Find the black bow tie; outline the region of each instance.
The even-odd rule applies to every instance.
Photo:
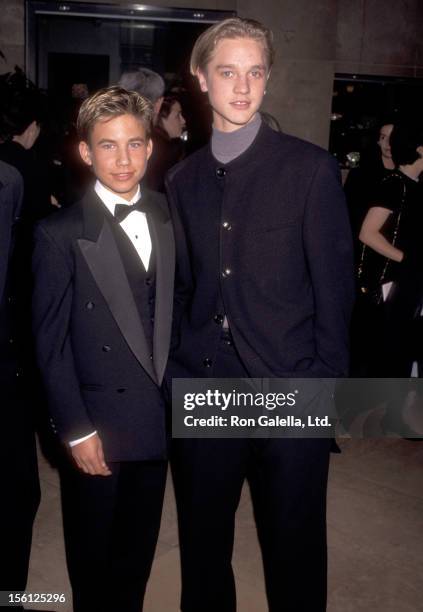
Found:
[[[144,213],[148,212],[148,204],[144,200],[140,199],[132,205],[122,204],[115,204],[114,215],[118,223],[121,223],[131,212],[136,211],[144,212]]]

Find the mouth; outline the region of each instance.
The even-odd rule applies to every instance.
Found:
[[[239,101],[237,101],[231,102],[231,106],[236,109],[240,110],[244,110],[248,109],[251,103],[249,101],[241,100]]]
[[[133,172],[127,172],[123,173],[117,173],[112,175],[115,180],[124,182],[132,178],[134,174]]]

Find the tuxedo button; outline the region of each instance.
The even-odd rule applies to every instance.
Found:
[[[222,276],[223,278],[227,278],[232,274],[232,270],[228,268],[225,268],[222,272]]]
[[[150,354],[149,358],[150,356],[150,360],[153,360],[153,354]]]
[[[228,221],[224,221],[222,224],[222,227],[227,231],[231,231],[232,227],[232,226]]]
[[[213,318],[214,322],[219,325],[222,325],[224,319],[223,315],[219,314],[216,314]]]
[[[205,358],[203,361],[203,365],[207,368],[211,367],[212,365],[212,360],[209,358]]]
[[[148,277],[148,278],[145,279],[145,283],[148,287],[149,286],[152,284],[152,279]]]
[[[226,169],[222,167],[220,167],[216,169],[216,176],[220,179],[224,178],[226,174]]]
[[[103,352],[107,352],[111,351],[111,347],[108,345],[104,345],[102,348]]]
[[[90,301],[86,303],[85,307],[89,310],[93,310],[95,306],[96,305],[92,302]]]

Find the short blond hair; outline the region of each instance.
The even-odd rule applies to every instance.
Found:
[[[150,138],[153,114],[153,106],[149,100],[136,92],[127,90],[117,86],[110,87],[101,89],[92,95],[83,102],[80,108],[77,120],[77,130],[79,139],[87,142],[95,124],[100,121],[105,121],[125,114],[129,114],[141,120],[144,126],[147,138]]]
[[[195,76],[199,70],[204,72],[213,54],[218,42],[224,39],[247,38],[262,42],[266,58],[267,69],[270,70],[274,60],[274,55],[273,36],[272,31],[256,20],[236,18],[230,18],[215,24],[203,32],[196,41],[191,54],[190,65],[190,73]]]

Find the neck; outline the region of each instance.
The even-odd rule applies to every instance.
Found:
[[[212,152],[215,158],[222,163],[228,163],[238,157],[248,149],[255,139],[260,128],[261,122],[261,115],[257,113],[253,120],[238,129],[231,132],[223,132],[219,130],[214,126],[212,135],[211,144]]]
[[[382,162],[385,169],[389,170],[393,170],[395,169],[395,165],[392,159],[393,158],[383,157],[382,158]]]

